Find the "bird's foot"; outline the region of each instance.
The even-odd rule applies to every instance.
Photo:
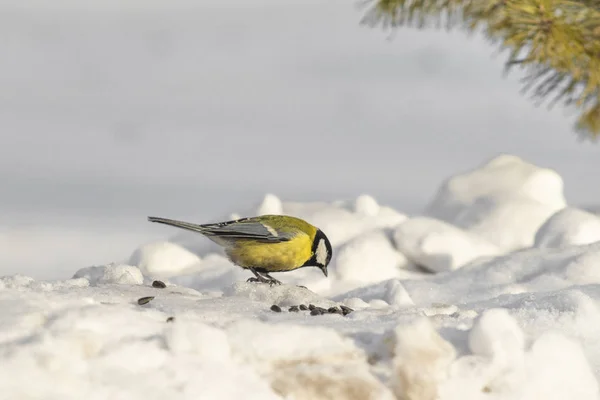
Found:
[[[260,278],[254,277],[252,277],[247,279],[247,282],[260,283],[267,283],[271,286],[273,285],[273,281],[272,280],[261,277]]]
[[[270,279],[268,282],[271,287],[274,285],[281,285],[282,283],[281,281],[274,279]]]

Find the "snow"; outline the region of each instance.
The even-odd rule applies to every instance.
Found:
[[[553,170],[536,166],[515,156],[503,154],[494,158],[483,165],[471,171],[453,176],[444,183],[427,209],[427,215],[449,222],[489,241],[505,251],[510,251],[531,246],[534,242],[536,232],[540,227],[552,214],[566,206],[563,190],[563,179]]]
[[[496,255],[501,253],[498,247],[474,234],[468,232],[443,221],[427,217],[415,217],[409,219],[398,226],[394,233],[394,240],[398,249],[416,264],[432,272],[442,272],[456,269],[480,257]]]
[[[164,232],[164,238],[138,244],[126,259],[81,268],[56,280],[40,280],[21,274],[0,277],[0,392],[4,398],[91,399],[366,399],[381,400],[536,399],[600,399],[600,250],[596,216],[564,204],[561,178],[551,171],[505,154],[466,174],[459,174],[443,183],[424,215],[407,215],[362,194],[353,199],[330,202],[291,202],[270,193],[244,210],[231,210],[230,217],[266,213],[299,215],[320,227],[332,240],[334,252],[328,279],[315,267],[273,275],[284,283],[273,286],[245,281],[253,275],[231,264],[219,247],[200,235],[152,224],[148,229]],[[158,278],[166,284],[164,288],[152,286]],[[522,217],[523,230],[515,223]],[[137,301],[149,296],[147,303]]]
[[[138,266],[146,275],[163,278],[175,275],[180,275],[197,264],[201,262],[199,257],[181,245],[174,243],[163,241],[159,241],[146,244],[135,250],[133,254],[130,256],[129,263]]]
[[[573,245],[580,245],[592,243],[600,241],[600,217],[586,211],[572,207],[567,207],[552,215],[538,230],[535,237],[535,247],[544,248],[558,248]]]

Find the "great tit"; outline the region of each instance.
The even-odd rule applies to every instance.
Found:
[[[208,224],[197,224],[157,217],[148,217],[148,221],[165,224],[200,233],[224,248],[226,255],[232,263],[250,271],[256,276],[248,279],[249,282],[257,282],[274,284],[282,283],[268,274],[272,272],[283,272],[295,270],[304,267],[318,267],[327,278],[328,274],[327,268],[332,256],[332,247],[328,238],[320,229],[301,219],[295,217],[282,215],[264,215]]]

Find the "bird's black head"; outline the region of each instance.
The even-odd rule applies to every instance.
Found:
[[[330,242],[326,235],[318,228],[312,245],[312,255],[311,259],[306,263],[318,267],[323,273],[327,278],[328,274],[327,267],[331,260],[332,256],[332,247]]]

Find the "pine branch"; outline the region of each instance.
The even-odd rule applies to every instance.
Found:
[[[510,51],[504,67],[506,73],[516,66],[525,70],[524,91],[531,91],[533,100],[540,102],[551,97],[551,106],[562,100],[565,106],[573,105],[582,109],[575,130],[594,138],[600,137],[600,0],[370,0],[363,4],[370,6],[361,22],[372,27],[381,26],[387,29],[408,26],[423,27],[446,18],[448,29],[458,26],[471,32],[481,27],[488,40]]]

